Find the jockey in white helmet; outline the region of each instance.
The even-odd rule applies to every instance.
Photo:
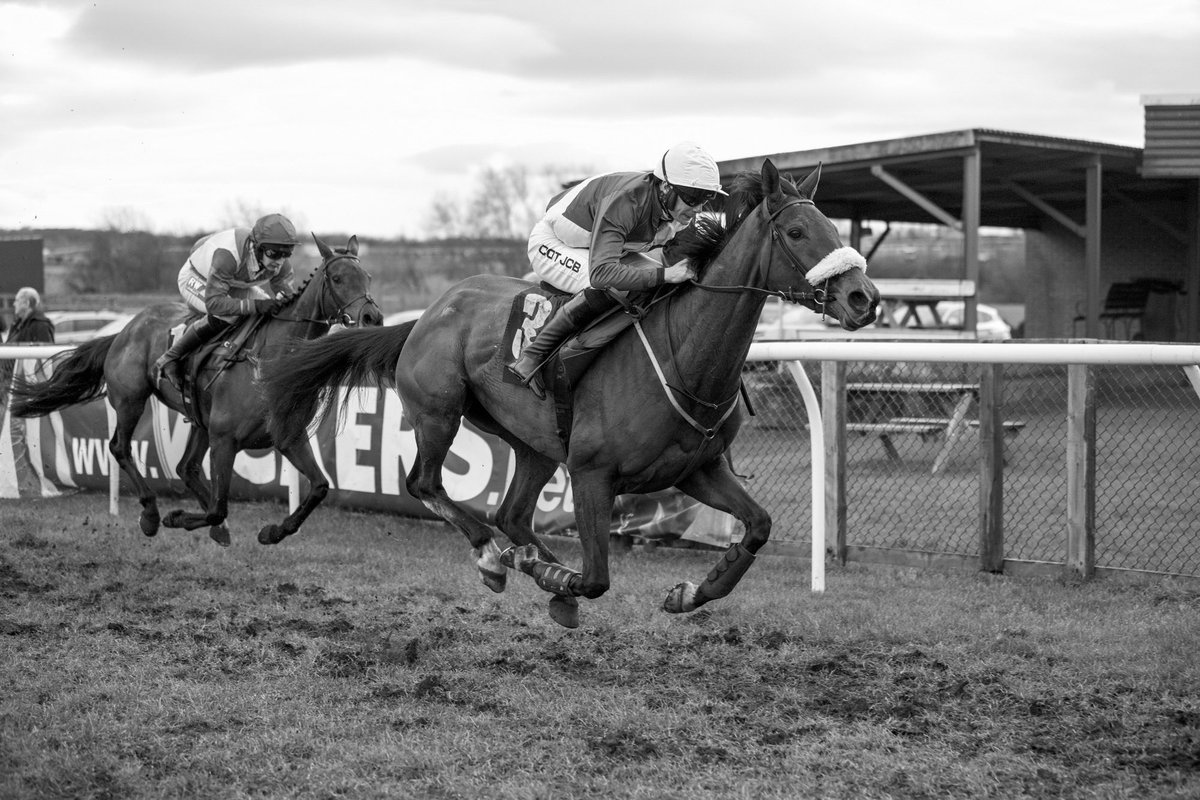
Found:
[[[541,366],[565,339],[618,302],[610,293],[647,289],[694,279],[695,271],[686,259],[670,265],[663,263],[663,247],[692,222],[697,212],[716,195],[723,195],[716,161],[698,145],[686,141],[664,151],[651,171],[610,173],[589,178],[553,197],[546,212],[530,234],[528,248],[532,269],[543,281],[563,291],[575,294],[548,322],[510,367],[540,397],[543,393],[536,379]]]

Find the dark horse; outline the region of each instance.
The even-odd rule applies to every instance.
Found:
[[[272,446],[266,424],[267,408],[255,382],[260,361],[275,357],[301,339],[312,339],[328,332],[332,324],[380,326],[383,314],[369,294],[370,276],[359,263],[357,237],[351,237],[346,247],[335,251],[314,236],[323,261],[303,285],[295,299],[272,319],[266,319],[248,343],[249,357],[231,362],[222,372],[210,363],[197,376],[199,406],[188,411],[194,421],[176,472],[205,509],[199,513],[172,510],[161,521],[167,527],[191,530],[210,525],[210,536],[221,545],[228,545],[228,496],[235,455],[242,450]],[[57,357],[52,377],[44,382],[18,382],[12,391],[12,414],[19,417],[41,416],[106,394],[116,413],[116,428],[108,448],[135,486],[142,508],[139,524],[144,535],[155,536],[161,523],[156,498],[131,457],[131,436],[151,394],[176,411],[184,411],[183,398],[167,381],[155,386],[152,364],[168,346],[168,331],[192,313],[185,305],[174,303],[148,307],[137,315],[120,333],[90,341]],[[309,481],[309,491],[300,506],[279,525],[265,525],[257,535],[260,542],[271,545],[294,533],[327,493],[328,484],[305,439],[279,449]],[[200,462],[211,445],[211,488],[204,479]]]
[[[308,343],[268,367],[264,380],[272,411],[272,432],[279,443],[300,440],[321,403],[329,414],[330,387],[362,380],[393,381],[413,429],[419,454],[407,477],[407,491],[468,536],[486,585],[502,591],[508,565],[520,568],[551,593],[551,617],[569,627],[577,624],[577,597],[597,598],[609,588],[608,546],[614,496],[676,487],[704,504],[730,513],[746,526],[743,541],[730,547],[700,586],[683,582],[670,592],[663,607],[670,612],[690,611],[731,591],[769,537],[771,518],[740,484],[725,455],[741,424],[738,395],[742,369],[767,295],[784,296],[835,317],[849,331],[873,322],[880,294],[864,273],[866,263],[853,248],[843,247],[835,227],[812,203],[820,168],[796,186],[767,161],[759,174],[747,173],[734,180],[717,253],[695,284],[687,284],[651,310],[634,330],[624,330],[597,357],[575,387],[573,426],[565,443],[557,433],[554,398],[540,399],[502,377],[513,351],[501,341],[515,296],[530,284],[511,278],[483,274],[457,284],[426,310],[412,330],[357,331]],[[495,525],[518,547],[500,552],[491,528],[451,501],[442,484],[442,466],[463,417],[512,446],[516,456],[515,475],[494,517]],[[536,498],[561,461],[570,470],[582,556],[582,574],[564,567],[531,530]],[[821,286],[810,286],[806,272]]]

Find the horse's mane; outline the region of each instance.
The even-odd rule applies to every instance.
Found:
[[[760,173],[751,171],[736,173],[730,181],[723,216],[702,211],[696,218],[693,224],[679,233],[670,245],[667,255],[669,263],[674,263],[683,258],[688,258],[697,270],[698,277],[703,275],[704,269],[713,262],[732,236],[755,208],[763,201],[765,194]],[[785,194],[798,197],[799,193],[791,180],[781,177],[780,184]]]

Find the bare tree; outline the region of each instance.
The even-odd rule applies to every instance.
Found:
[[[220,226],[224,228],[249,227],[258,219],[270,213],[281,213],[298,226],[298,230],[304,230],[303,217],[286,208],[266,208],[260,203],[249,201],[242,197],[227,203],[220,219]]]
[[[433,201],[427,219],[427,229],[433,238],[480,238],[525,239],[543,212],[549,199],[560,191],[566,181],[587,173],[585,169],[566,167],[548,167],[532,173],[526,165],[510,165],[502,167],[486,167],[479,173],[476,184],[465,199],[441,194]]]
[[[100,228],[107,231],[125,233],[153,231],[149,217],[143,212],[130,206],[108,207],[102,211]]]

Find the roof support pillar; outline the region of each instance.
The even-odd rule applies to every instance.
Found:
[[[963,157],[963,189],[962,218],[964,270],[964,278],[969,281],[976,287],[980,286],[979,233],[981,214],[981,155],[978,145]],[[977,294],[964,298],[964,331],[973,336],[977,335]]]
[[[1183,341],[1200,342],[1200,178],[1195,178],[1190,181],[1191,185],[1187,204],[1188,212],[1188,236],[1187,263],[1185,272],[1186,298],[1186,315],[1184,324],[1185,332]]]
[[[1086,223],[1084,255],[1086,286],[1086,324],[1085,335],[1089,338],[1099,338],[1099,317],[1101,301],[1101,228],[1102,172],[1101,160],[1099,154],[1093,154],[1089,160],[1086,171]]]

